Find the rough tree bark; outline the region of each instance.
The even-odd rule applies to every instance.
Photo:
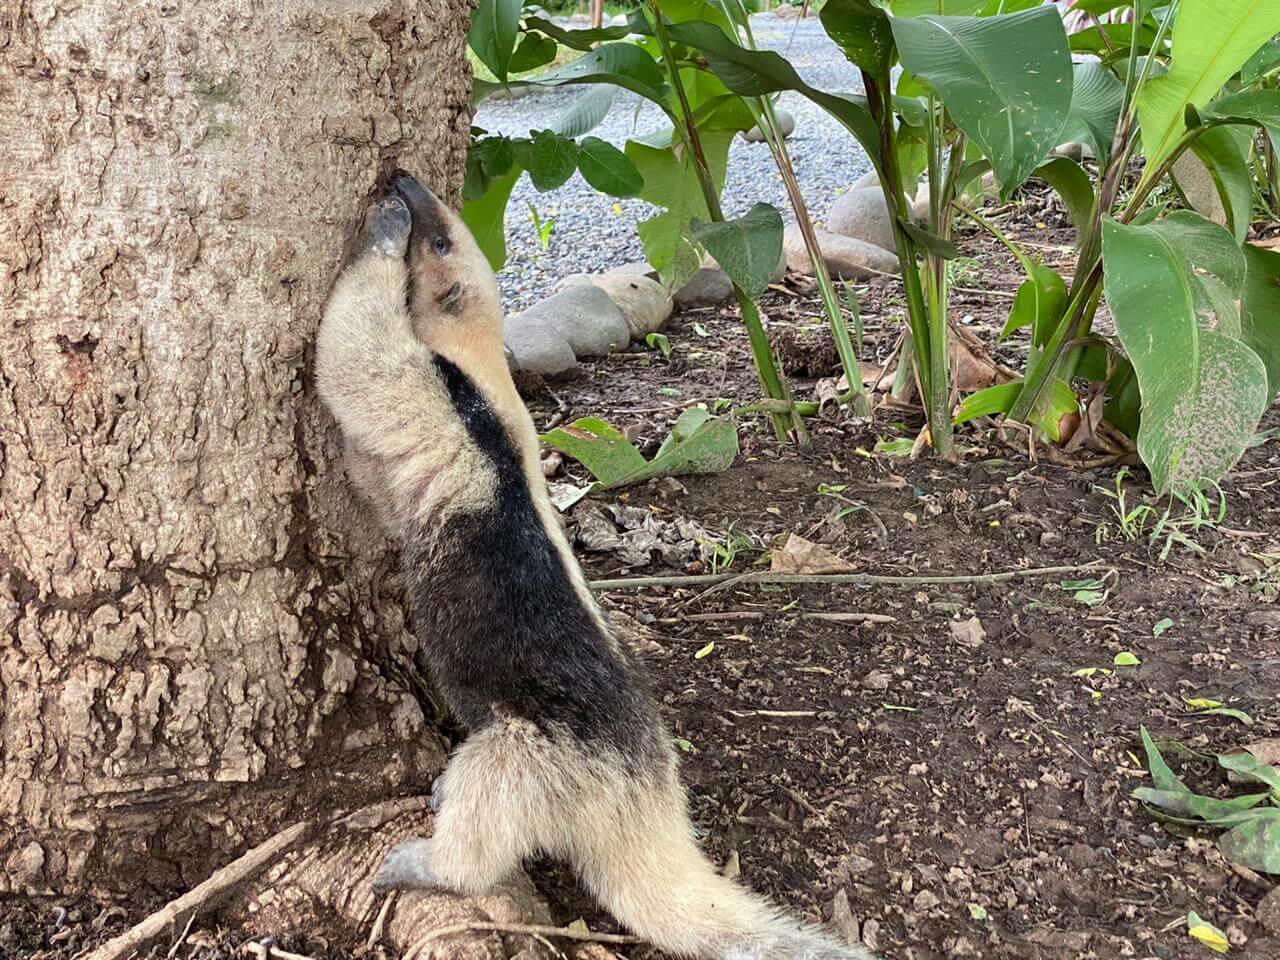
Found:
[[[0,446],[0,892],[182,890],[290,822],[351,810],[431,783],[446,750],[401,664],[410,645],[392,551],[344,484],[333,425],[309,389],[310,342],[345,239],[381,173],[403,164],[448,197],[458,196],[469,129],[466,0],[170,0],[144,5],[131,0],[8,0],[0,19]],[[324,874],[313,851],[278,872]]]

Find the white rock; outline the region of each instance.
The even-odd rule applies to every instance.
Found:
[[[822,230],[814,230],[829,272],[834,277],[857,280],[866,279],[878,273],[899,273],[899,266],[896,254],[867,242]],[[812,276],[812,268],[800,228],[795,224],[789,224],[784,231],[784,249],[789,269],[807,276]]]
[[[607,292],[593,285],[585,284],[567,288],[525,310],[520,316],[528,320],[532,318],[543,319],[566,340],[577,357],[607,355],[610,351],[623,348],[630,342],[630,330],[622,313]]]
[[[546,376],[555,376],[573,370],[577,362],[574,352],[562,334],[549,324],[545,317],[529,317],[521,314],[507,317],[504,321],[504,344],[510,355],[509,364],[514,364],[515,369],[537,373]]]
[[[620,310],[626,322],[633,340],[643,339],[647,334],[661,330],[673,311],[673,298],[661,283],[642,274],[575,274],[565,278],[561,286],[565,288],[583,284],[589,284],[604,290]]]
[[[787,110],[780,108],[775,108],[775,115],[779,131],[784,139],[789,138],[795,130],[796,122],[794,116]],[[758,127],[753,127],[742,133],[743,139],[748,142],[765,142],[764,132]]]
[[[874,167],[865,173],[856,181],[852,185],[850,189],[863,189],[869,187],[880,188],[880,178],[878,173]]]
[[[789,4],[783,3],[774,8],[772,12],[777,19],[784,20],[793,19],[799,15],[797,8]]]
[[[650,264],[644,261],[640,261],[612,267],[605,271],[605,275],[643,275],[655,280],[658,280],[658,271],[654,270]]]
[[[733,286],[727,275],[718,268],[703,267],[683,286],[674,295],[674,303],[677,308],[684,309],[711,306],[721,303],[733,296]]]
[[[1090,145],[1080,142],[1070,142],[1059,145],[1051,151],[1051,156],[1060,157],[1066,157],[1077,162],[1095,158],[1094,151]]]
[[[613,26],[628,26],[628,18],[626,14],[618,13],[620,14],[615,15],[610,22]]]
[[[896,247],[892,223],[882,190],[879,186],[848,191],[835,199],[828,211],[824,226],[827,231],[867,242],[885,249]]]

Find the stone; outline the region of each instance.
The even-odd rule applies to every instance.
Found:
[[[605,275],[645,275],[652,279],[657,280],[659,276],[658,271],[645,261],[640,261],[621,265],[610,268],[605,271]]]
[[[782,3],[775,7],[772,12],[775,17],[780,20],[787,20],[796,18],[799,14],[798,8],[786,3]]]
[[[1051,151],[1051,156],[1069,158],[1079,163],[1087,159],[1095,159],[1094,151],[1090,145],[1080,142],[1070,142],[1059,145]]]
[[[893,230],[893,224],[881,188],[877,186],[850,190],[835,199],[828,212],[824,225],[827,231],[867,242],[885,249],[893,249],[896,245]]]
[[[573,370],[577,363],[576,356],[564,336],[551,326],[545,317],[530,317],[521,314],[504,319],[504,345],[509,352],[516,369],[548,376],[557,376]]]
[[[819,229],[815,231],[828,270],[832,276],[842,279],[863,280],[880,273],[898,274],[899,270],[898,259],[894,253],[870,243]],[[784,249],[789,269],[806,276],[813,274],[801,231],[797,224],[789,224],[784,231]]]
[[[733,296],[733,286],[727,275],[721,269],[710,267],[703,267],[674,294],[674,303],[677,308],[684,309],[713,306],[723,302]]]
[[[785,141],[793,134],[796,124],[794,116],[787,110],[780,108],[775,108],[775,115],[779,131]],[[742,133],[743,139],[748,142],[765,142],[764,132],[758,127],[753,127]]]
[[[589,284],[604,290],[621,312],[628,326],[632,340],[641,340],[648,334],[661,330],[672,313],[674,304],[672,296],[661,283],[643,274],[575,274],[568,277],[561,283],[563,288],[584,284]]]
[[[879,188],[880,184],[880,178],[877,170],[873,167],[866,172],[853,183],[850,189],[861,189],[869,187],[874,187]]]
[[[612,350],[624,348],[630,341],[630,330],[621,311],[606,291],[594,285],[583,284],[569,287],[528,308],[519,316],[527,322],[532,319],[543,320],[565,340],[577,357],[605,356]]]
[[[619,13],[614,16],[610,22],[611,26],[627,26],[629,21],[627,15],[622,13]]]
[[[1225,228],[1227,221],[1226,212],[1212,176],[1203,162],[1191,150],[1183,152],[1173,164],[1172,173],[1175,181],[1186,197],[1188,202],[1196,212]]]
[[[1274,935],[1280,935],[1280,885],[1270,891],[1259,903],[1255,911],[1255,916],[1258,922],[1270,933]]]

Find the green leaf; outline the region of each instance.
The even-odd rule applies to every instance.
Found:
[[[577,138],[593,129],[601,123],[611,110],[618,91],[617,87],[607,84],[602,84],[591,87],[580,95],[577,99],[556,118],[551,129],[559,135],[572,138]]]
[[[1255,722],[1251,716],[1245,712],[1239,709],[1223,707],[1218,707],[1201,711],[1198,715],[1202,716],[1211,715],[1217,715],[1226,716],[1241,722],[1246,726],[1252,726]]]
[[[1218,839],[1219,850],[1228,859],[1257,871],[1268,873],[1280,873],[1280,809],[1273,808],[1266,811],[1256,811],[1256,816],[1233,828]]]
[[[973,16],[981,12],[989,0],[890,0],[889,6],[895,17],[913,17],[927,15]]]
[[[513,188],[523,171],[519,166],[513,166],[504,176],[492,182],[484,193],[475,199],[464,201],[460,214],[487,260],[491,268],[496,272],[504,265],[506,256],[505,239],[505,215],[508,201]]]
[[[1211,179],[1226,215],[1228,227],[1232,232],[1238,245],[1243,243],[1248,231],[1252,213],[1253,183],[1247,157],[1251,145],[1252,131],[1236,126],[1218,126],[1205,130],[1191,145],[1191,156],[1185,154],[1179,163],[1189,163],[1202,167]],[[1175,165],[1174,174],[1177,180],[1179,166]]]
[[[595,137],[584,137],[578,147],[578,167],[584,179],[595,189],[615,197],[637,197],[643,190],[644,180],[634,163],[620,150],[606,141]]]
[[[525,19],[526,29],[537,31],[570,48],[583,51],[590,51],[600,43],[625,39],[631,31],[629,26],[613,26],[594,29],[566,29],[545,18],[537,16],[530,16]]]
[[[819,15],[824,29],[850,62],[873,76],[887,76],[896,58],[896,48],[888,16],[868,0],[827,0]]]
[[[1273,766],[1263,762],[1246,750],[1230,751],[1217,757],[1219,765],[1225,769],[1266,785],[1273,791],[1280,793],[1280,771]]]
[[[1247,268],[1241,306],[1241,337],[1260,357],[1267,372],[1267,398],[1274,398],[1280,391],[1280,252],[1246,244],[1244,250]]]
[[[509,73],[525,73],[555,60],[558,45],[550,38],[533,33],[525,33],[511,57],[508,66]]]
[[[1214,952],[1221,954],[1227,953],[1229,949],[1229,942],[1225,934],[1216,927],[1200,918],[1194,911],[1189,911],[1186,920],[1188,934]]]
[[[1131,227],[1107,220],[1102,228],[1105,287],[1117,332],[1135,369],[1142,397],[1142,413],[1137,445],[1159,495],[1198,487],[1206,480],[1218,480],[1241,456],[1267,405],[1267,370],[1257,355],[1232,334],[1240,331],[1238,302],[1244,278],[1245,258],[1228,232],[1193,213],[1179,210],[1158,223]]]
[[[536,134],[533,139],[529,163],[529,172],[532,183],[540,191],[546,191],[558,188],[568,181],[576,169],[578,149],[576,143],[570,139],[559,137],[550,131],[543,130]]]
[[[1073,225],[1081,232],[1093,211],[1096,196],[1091,178],[1079,163],[1067,157],[1054,157],[1036,169],[1035,174],[1049,184],[1064,201]]]
[[[693,221],[692,233],[725,272],[747,295],[753,299],[763,291],[777,269],[781,258],[784,226],[781,215],[772,205],[758,202],[740,218],[718,222]]]
[[[988,911],[980,904],[971,902],[967,905],[971,919],[980,922],[984,921],[988,919]]]
[[[1152,629],[1152,633],[1153,637],[1158,637],[1174,626],[1174,621],[1169,618],[1163,618],[1155,624]]]
[[[690,408],[678,418],[668,441],[664,443],[653,460],[647,462],[621,433],[608,424],[595,418],[583,418],[566,427],[557,428],[542,436],[542,441],[581,462],[596,478],[595,490],[611,489],[632,484],[658,476],[722,472],[731,464],[739,449],[736,423],[731,417],[713,418],[700,408]]]
[[[1280,151],[1280,90],[1248,90],[1216,100],[1201,115],[1203,121],[1229,121],[1252,124],[1262,127],[1267,133],[1274,148]]]
[[[1145,750],[1147,761],[1147,766],[1156,789],[1164,791],[1177,790],[1189,792],[1188,788],[1175,775],[1164,760],[1156,744],[1145,727],[1141,725],[1140,733]]]
[[[999,336],[1001,341],[1013,332],[1026,326],[1032,326],[1032,342],[1038,347],[1043,347],[1062,317],[1068,302],[1068,293],[1065,280],[1055,271],[1041,263],[1032,262],[1029,278],[1021,284],[1017,292],[1007,321]]]
[[[468,44],[480,60],[501,82],[507,79],[509,66],[515,46],[523,0],[479,0],[473,13],[468,38]]]
[[[1280,0],[1181,0],[1172,33],[1172,53],[1168,73],[1149,79],[1137,98],[1138,114],[1146,163],[1144,181],[1154,174],[1160,164],[1171,152],[1184,131],[1187,106],[1203,109],[1223,86],[1263,44],[1280,32]]]
[[[653,332],[646,335],[645,342],[647,346],[658,349],[664,358],[669,358],[672,353],[672,349],[669,339],[665,334],[658,332]]]
[[[971,394],[964,398],[953,421],[957,425],[979,417],[1008,413],[1021,391],[1022,381],[1018,380],[988,387]]]
[[[959,127],[974,141],[991,161],[1004,194],[1025,180],[1059,142],[1071,105],[1073,78],[1070,54],[1061,18],[1055,7],[1040,8],[994,17],[944,17],[894,18],[892,24],[902,63],[914,74],[927,80],[938,92]]]
[[[671,39],[697,49],[706,57],[708,66],[729,90],[742,96],[763,96],[787,90],[797,91],[825,109],[850,131],[875,162],[879,154],[879,132],[863,97],[856,95],[824,92],[805,83],[790,63],[776,52],[749,50],[734,42],[719,28],[709,23],[688,22],[671,25],[668,30]]]
[[[583,84],[608,84],[630,90],[667,108],[667,88],[661,68],[647,50],[633,43],[605,43],[568,64],[534,78],[514,81],[509,86],[547,87]]]
[[[1070,106],[1066,123],[1060,135],[1063,142],[1079,142],[1091,146],[1100,166],[1105,167],[1124,100],[1124,85],[1112,72],[1097,62],[1091,61],[1074,65],[1074,79]]]
[[[955,242],[941,237],[920,226],[908,219],[900,217],[896,219],[902,230],[921,248],[925,250],[930,254],[945,260],[953,260],[959,257],[959,251]]]
[[[1257,50],[1249,59],[1242,68],[1240,74],[1241,82],[1247,85],[1253,84],[1264,76],[1280,67],[1280,37],[1270,40]]]
[[[694,659],[697,660],[707,657],[715,648],[715,642],[711,641],[694,653]]]
[[[1123,651],[1116,654],[1113,661],[1115,666],[1138,666],[1141,662],[1139,658],[1131,652],[1127,651]]]

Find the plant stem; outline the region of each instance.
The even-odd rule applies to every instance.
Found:
[[[711,222],[724,222],[724,217],[719,197],[693,116],[693,112],[679,72],[679,66],[672,50],[658,0],[649,0],[648,12],[667,72],[678,99],[682,115],[675,127],[692,159]],[[789,392],[778,368],[758,308],[735,281],[733,288],[748,335],[757,372],[766,398],[789,400]],[[786,439],[787,419],[779,414],[772,414],[775,436],[780,440]],[[798,414],[792,414],[791,424],[800,440],[807,435],[802,419]]]
[[[868,106],[879,131],[879,169],[882,189],[889,213],[907,301],[907,320],[912,334],[917,377],[919,381],[934,448],[941,456],[953,457],[950,410],[947,402],[945,316],[943,320],[944,339],[940,343],[932,342],[931,314],[926,302],[917,261],[916,244],[902,227],[900,218],[905,210],[904,188],[894,135],[890,79],[886,71],[880,78],[862,70]],[[935,373],[941,382],[934,385]]]

